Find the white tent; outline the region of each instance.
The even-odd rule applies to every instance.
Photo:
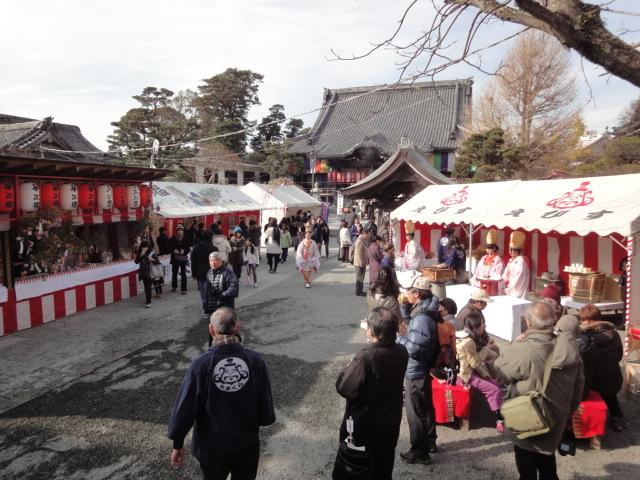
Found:
[[[319,214],[322,206],[321,202],[311,196],[298,187],[293,185],[273,186],[251,182],[241,187],[242,192],[249,196],[255,201],[262,205],[262,219],[261,224],[265,224],[270,216],[279,220],[284,217],[292,215],[298,210],[308,210],[315,214]]]
[[[509,230],[518,229],[528,231],[532,260],[539,261],[538,269],[554,267],[556,272],[569,263],[592,263],[596,269],[612,273],[611,258],[613,249],[617,249],[618,256],[624,253],[618,249],[626,249],[628,258],[627,320],[635,324],[640,323],[640,288],[630,286],[640,284],[640,259],[634,257],[640,245],[640,174],[537,181],[513,181],[488,183],[429,186],[391,213],[391,219],[434,224],[462,223]],[[531,274],[536,274],[535,264]]]
[[[153,199],[155,212],[166,218],[177,218],[192,217],[234,212],[261,210],[264,206],[242,192],[238,186],[232,185],[206,184],[177,182],[153,182]]]

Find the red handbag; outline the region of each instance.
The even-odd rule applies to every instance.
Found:
[[[446,380],[432,379],[432,396],[435,413],[435,419],[436,423],[450,423],[454,421],[456,417],[465,419],[469,418],[470,411],[471,389],[461,384],[452,384]]]

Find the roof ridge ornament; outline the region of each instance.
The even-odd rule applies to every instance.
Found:
[[[413,148],[413,144],[412,142],[407,136],[403,135],[402,135],[399,142],[399,147],[402,148]]]

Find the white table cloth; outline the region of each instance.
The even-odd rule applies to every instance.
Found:
[[[606,300],[602,302],[594,303],[595,306],[602,311],[613,310],[624,310],[624,302],[614,302]],[[575,301],[569,296],[562,296],[561,299],[561,304],[566,307],[571,308],[578,310],[588,304]]]
[[[483,313],[486,323],[486,328],[487,332],[500,338],[510,341],[515,340],[521,333],[522,318],[528,309],[532,302],[523,299],[502,295],[491,297],[494,301],[488,304]],[[470,298],[471,294],[475,288],[466,284],[447,286],[446,291],[447,297],[453,299],[458,307],[458,311],[467,304]]]

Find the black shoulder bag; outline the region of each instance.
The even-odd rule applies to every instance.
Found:
[[[336,457],[332,476],[333,480],[370,480],[372,471],[371,468],[371,455],[366,451],[364,446],[356,446],[352,435],[354,430],[354,423],[351,416],[346,421],[348,436],[340,443]]]

